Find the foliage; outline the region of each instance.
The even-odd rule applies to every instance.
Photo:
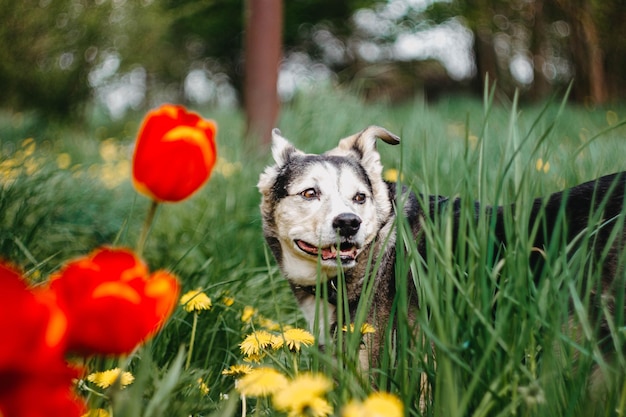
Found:
[[[432,250],[428,259],[420,259],[402,221],[396,224],[407,254],[398,261],[398,280],[409,270],[418,271],[416,284],[424,306],[417,314],[421,332],[416,339],[407,324],[401,291],[397,301],[398,332],[380,328],[400,349],[389,349],[380,370],[373,371],[374,385],[356,370],[354,353],[341,347],[359,346],[359,332],[340,333],[337,359],[306,345],[295,362],[290,352],[268,349],[262,363],[293,377],[296,372],[310,370],[329,376],[335,384],[328,397],[337,415],[352,400],[365,402],[374,389],[391,391],[401,399],[410,415],[585,415],[598,404],[586,398],[584,386],[594,366],[615,377],[615,384],[598,410],[624,412],[624,354],[608,367],[593,353],[594,337],[577,342],[562,330],[563,308],[581,272],[582,253],[569,260],[556,256],[555,276],[546,276],[537,287],[529,281],[523,250],[529,243],[521,232],[503,265],[492,268],[485,258],[485,230],[470,227],[460,238],[474,250],[451,257],[446,218],[424,224]],[[190,312],[180,305],[163,331],[133,355],[120,359],[93,357],[87,364],[91,373],[117,367],[131,371],[136,380],[125,388],[101,388],[82,378],[79,389],[93,407],[110,407],[114,416],[189,415],[239,416],[243,408],[280,416],[267,401],[248,398],[244,406],[232,376],[221,373],[244,360],[240,345],[248,334],[262,329],[278,335],[288,326],[305,327],[287,284],[279,275],[263,243],[256,185],[259,173],[270,160],[269,152],[246,147],[241,116],[229,111],[200,111],[218,122],[218,161],[210,182],[187,202],[160,206],[144,252],[152,269],[163,268],[176,272],[183,283],[183,293],[200,288],[213,301],[209,310]],[[375,123],[401,135],[401,149],[379,146],[385,167],[398,169],[402,181],[422,193],[468,196],[489,203],[528,203],[529,199],[623,168],[624,107],[594,110],[551,103],[538,107],[494,106],[489,96],[482,102],[455,96],[430,107],[419,101],[399,107],[365,104],[353,97],[330,91],[299,96],[285,109],[279,127],[300,148],[315,153],[335,145],[338,139]],[[101,120],[81,131],[59,129],[49,138],[26,117],[20,126],[11,123],[15,115],[2,116],[2,183],[0,228],[2,255],[23,267],[33,281],[42,281],[59,262],[107,242],[128,247],[135,242],[149,202],[131,191],[130,171],[117,163],[129,157],[139,120],[128,120],[129,127],[100,138],[97,132],[109,123]],[[114,166],[121,181],[108,183],[103,173]],[[196,334],[188,369],[185,364],[193,328]],[[619,321],[614,330],[620,343],[624,342]],[[72,151],[69,166],[57,157]],[[422,385],[421,374],[426,376],[430,385]],[[554,345],[565,354],[555,357]]]

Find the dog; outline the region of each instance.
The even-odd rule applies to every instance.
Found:
[[[380,265],[375,271],[373,295],[367,321],[379,330],[388,327],[396,289],[395,267],[397,231],[396,218],[401,215],[410,228],[420,254],[425,258],[430,244],[423,231],[424,219],[436,217],[448,209],[456,230],[458,226],[463,200],[438,196],[422,196],[383,179],[383,168],[376,144],[378,138],[390,145],[399,145],[400,138],[382,127],[370,126],[360,132],[340,140],[337,147],[321,154],[308,154],[299,150],[274,128],[272,135],[272,152],[274,163],[262,172],[257,185],[262,197],[260,206],[264,237],[282,273],[287,280],[309,325],[317,324],[336,330],[337,294],[336,280],[339,273],[343,278],[342,301],[349,309],[350,321],[354,318],[373,257]],[[530,268],[536,276],[540,276],[545,266],[545,250],[554,239],[561,238],[574,245],[584,240],[581,236],[589,233],[588,246],[593,258],[602,261],[600,301],[615,315],[616,294],[624,289],[624,281],[614,279],[625,274],[621,255],[626,235],[623,215],[626,180],[626,172],[606,176],[536,200],[528,208],[529,230],[535,230],[533,249],[528,255]],[[497,254],[505,250],[510,237],[505,225],[505,217],[522,208],[514,206],[485,206],[472,202],[476,221],[483,214],[492,233]],[[375,366],[381,353],[383,332],[379,331],[369,337],[367,353],[360,356],[362,367]],[[323,320],[314,320],[320,297],[315,294],[321,280],[329,283],[325,310],[329,315]],[[409,317],[420,307],[413,280],[411,276],[408,281]],[[599,325],[599,339],[606,340],[610,333],[607,323]],[[405,203],[400,207],[395,203],[401,200]]]

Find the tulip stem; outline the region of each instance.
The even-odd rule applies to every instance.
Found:
[[[139,237],[136,250],[138,256],[142,256],[146,241],[154,219],[159,203],[159,202],[153,199],[148,212]]]
[[[194,310],[192,329],[190,339],[190,343],[188,351],[185,369],[186,370],[189,368],[193,351],[194,344],[195,340],[196,331],[198,318],[198,312]]]

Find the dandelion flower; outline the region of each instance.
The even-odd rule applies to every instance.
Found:
[[[324,397],[325,394],[332,389],[332,382],[323,375],[317,374],[304,373],[295,378],[291,381],[282,389],[273,395],[273,403],[276,409],[287,412],[289,416],[308,416],[323,417],[333,413],[332,407]]]
[[[260,316],[257,320],[260,326],[264,328],[269,331],[277,331],[281,329],[281,325],[272,320],[268,318]]]
[[[243,311],[242,313],[241,320],[243,322],[247,322],[256,314],[257,310],[254,308],[250,306],[246,306]]]
[[[235,301],[236,300],[232,297],[226,295],[222,297],[222,303],[227,307],[229,307],[233,305]]]
[[[301,345],[310,346],[314,344],[314,338],[312,334],[305,330],[297,328],[292,328],[294,329],[289,329],[282,333],[282,337],[284,341],[288,348],[292,351],[300,351]]]
[[[82,416],[83,417],[110,417],[110,415],[108,411],[104,409],[100,408],[96,409],[91,410]]]
[[[198,387],[203,396],[205,396],[209,394],[210,389],[206,383],[202,380],[202,378],[197,379]]]
[[[211,299],[199,289],[189,291],[182,296],[180,300],[180,304],[184,306],[185,310],[188,312],[199,312],[203,310],[209,310],[212,305]]]
[[[362,403],[355,401],[348,404],[344,409],[342,413],[342,417],[400,417],[404,416],[404,409],[403,404],[399,398],[392,394],[384,392],[377,392],[372,394]]]
[[[247,356],[258,355],[264,350],[272,346],[276,337],[270,333],[266,331],[258,331],[250,334],[244,340],[240,345],[241,352]]]
[[[365,323],[360,327],[360,332],[362,335],[371,333],[375,333],[375,328],[371,325],[367,323]],[[350,323],[350,331],[352,334],[355,330],[355,326],[354,323]],[[342,329],[345,332],[349,331],[347,325],[344,325]]]
[[[389,417],[402,417],[404,414],[403,404],[397,396],[386,392],[374,392],[363,403],[364,407],[369,411],[370,415],[374,416]]]
[[[134,376],[129,372],[121,372],[120,368],[115,368],[107,371],[93,373],[87,376],[87,380],[93,383],[102,388],[107,388],[114,384],[119,378],[119,383],[123,389],[124,388],[134,382]]]
[[[262,359],[267,355],[264,353],[261,353],[257,354],[249,355],[243,358],[244,361],[248,363],[261,363]]]
[[[222,375],[224,375],[238,377],[248,374],[253,370],[252,366],[245,364],[239,364],[237,365],[231,365],[229,368],[222,371]]]
[[[375,333],[376,330],[375,330],[374,326],[371,325],[367,323],[364,323],[361,327],[360,331],[363,334]]]
[[[271,395],[282,390],[287,384],[287,378],[275,369],[266,367],[262,368],[256,368],[249,373],[238,380],[236,386],[237,390],[243,395],[253,397],[262,397]]]
[[[394,168],[391,168],[386,170],[383,174],[383,178],[385,181],[392,182],[398,182],[399,179],[404,179],[404,176],[400,174],[398,170]]]
[[[536,162],[536,166],[535,166],[537,171],[542,171],[545,173],[547,173],[550,169],[550,164],[548,161],[544,162],[542,158],[539,158]]]

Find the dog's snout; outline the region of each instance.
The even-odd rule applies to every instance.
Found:
[[[338,231],[339,235],[343,237],[349,237],[354,235],[358,232],[361,223],[361,219],[356,215],[352,213],[343,213],[336,216],[333,220],[333,228]]]

